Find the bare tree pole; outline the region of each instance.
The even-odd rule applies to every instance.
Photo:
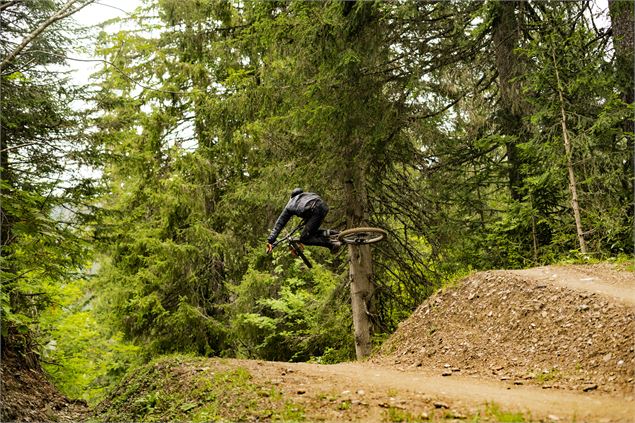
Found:
[[[21,0],[11,0],[13,1],[8,1],[1,3],[0,4],[0,12],[18,3]]]
[[[68,0],[58,11],[43,22],[39,26],[23,39],[23,41],[12,51],[3,58],[0,64],[0,72],[4,71],[7,66],[35,39],[43,32],[54,23],[67,17],[77,12],[96,0]],[[2,5],[3,9],[17,2],[10,2]],[[78,2],[78,6],[74,7]]]
[[[584,237],[584,232],[582,229],[580,210],[578,200],[575,175],[572,162],[572,149],[567,126],[566,119],[565,106],[563,94],[563,87],[560,78],[556,58],[553,38],[551,41],[551,53],[555,71],[558,92],[560,105],[561,119],[561,124],[565,150],[569,180],[569,187],[577,234],[581,253],[586,254],[587,250],[586,243]]]
[[[349,245],[349,273],[353,327],[354,331],[356,356],[360,360],[370,355],[372,351],[372,337],[374,329],[371,317],[374,313],[374,298],[375,286],[372,278],[373,274],[371,250],[369,245]],[[349,227],[354,227],[366,223],[367,197],[365,187],[364,168],[360,166],[350,168],[347,180],[344,185],[347,205],[346,211]]]

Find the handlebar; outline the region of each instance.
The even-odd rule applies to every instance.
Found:
[[[304,227],[305,223],[301,223],[294,228],[285,236],[272,243],[272,249],[276,247],[279,244],[287,240],[295,233],[299,230]]]

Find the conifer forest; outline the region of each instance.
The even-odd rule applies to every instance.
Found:
[[[101,24],[90,31],[74,16],[95,0],[1,0],[0,5],[1,336],[3,354],[18,354],[27,366],[41,366],[66,396],[98,402],[130,368],[161,356],[180,354],[290,362],[336,363],[360,359],[377,349],[426,298],[456,279],[479,270],[528,268],[558,263],[593,263],[634,259],[634,2],[625,0],[553,1],[454,0],[440,1],[321,1],[145,0],[130,14]],[[319,194],[330,207],[323,228],[377,227],[387,232],[383,241],[368,247],[348,247],[335,254],[324,248],[307,245],[303,252],[314,266],[309,268],[283,245],[266,254],[267,237],[295,187]],[[68,70],[81,51],[93,56],[91,80],[79,85]],[[358,293],[368,338],[361,351],[351,302]],[[360,262],[362,275],[351,271],[351,261]],[[351,289],[360,277],[368,283],[359,290]],[[301,221],[294,217],[281,236]]]

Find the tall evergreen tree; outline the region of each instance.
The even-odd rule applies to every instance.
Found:
[[[350,280],[352,299],[337,295],[338,302],[352,300],[360,321],[358,355],[368,355],[372,330],[389,331],[446,276],[470,268],[522,266],[552,259],[575,248],[575,228],[568,191],[561,113],[552,107],[562,103],[572,145],[571,166],[579,183],[581,225],[593,251],[619,251],[623,246],[625,216],[618,211],[614,185],[598,169],[605,165],[613,175],[624,156],[624,143],[610,137],[625,110],[610,93],[611,80],[599,81],[592,74],[610,67],[606,60],[607,36],[594,34],[582,3],[434,2],[379,3],[361,2],[183,2],[164,0],[155,4],[158,19],[137,15],[142,31],[123,32],[104,38],[100,50],[108,59],[97,100],[104,111],[98,136],[110,155],[106,176],[112,191],[104,201],[113,214],[102,231],[111,258],[103,277],[115,315],[130,337],[154,343],[158,351],[183,349],[215,354],[240,342],[224,329],[236,327],[249,338],[247,353],[271,354],[269,339],[253,335],[257,325],[305,330],[311,319],[289,326],[280,310],[296,313],[298,295],[317,295],[313,288],[324,285],[314,273],[297,285],[294,271],[284,269],[282,256],[265,257],[263,240],[295,185],[322,193],[332,208],[325,224],[337,228],[369,224],[389,229],[390,240],[370,250],[351,250],[350,276],[339,281],[344,287]],[[316,250],[311,251],[337,280],[347,263]],[[566,47],[554,65],[547,34]],[[176,336],[179,327],[205,328],[188,339]],[[563,102],[557,94],[556,66],[561,76]],[[250,286],[257,287],[258,298],[246,294]],[[264,279],[275,285],[270,291],[261,287]]]
[[[1,96],[0,169],[1,268],[2,350],[19,350],[29,358],[28,365],[39,366],[38,353],[39,317],[43,309],[54,302],[61,285],[78,274],[86,264],[87,246],[83,240],[84,226],[91,213],[89,202],[95,192],[95,185],[79,171],[84,167],[94,164],[86,138],[83,134],[84,116],[70,107],[73,102],[84,99],[81,89],[72,86],[64,72],[51,70],[65,63],[65,52],[72,44],[69,34],[70,24],[66,18],[90,2],[73,0],[61,6],[52,1],[33,2],[3,2],[0,8],[1,38],[0,92]]]
[[[584,4],[541,5],[542,24],[539,31],[525,53],[536,61],[539,67],[532,73],[525,76],[535,109],[531,122],[534,133],[533,144],[542,157],[554,157],[550,165],[537,167],[544,173],[532,181],[549,180],[559,186],[560,199],[569,198],[569,209],[574,220],[565,219],[561,223],[556,215],[548,219],[558,240],[573,248],[564,231],[562,224],[568,220],[571,228],[577,228],[578,246],[583,253],[588,240],[593,246],[590,250],[597,254],[623,250],[629,237],[623,225],[628,220],[623,207],[618,205],[621,191],[621,166],[628,154],[626,139],[617,144],[606,144],[626,109],[618,104],[613,88],[616,74],[611,72],[606,53],[607,40],[605,34],[595,35],[586,14]],[[563,207],[565,203],[559,200],[556,207]],[[595,78],[603,73],[606,78]],[[563,179],[565,170],[569,177]]]
[[[621,95],[621,99],[629,110],[622,119],[621,132],[615,135],[615,143],[618,147],[624,137],[630,156],[624,163],[624,173],[620,179],[622,183],[623,203],[632,205],[635,210],[635,104],[635,6],[631,1],[609,0],[609,15],[611,19],[612,39],[614,47],[614,55],[613,62],[615,67],[616,83]],[[633,240],[635,245],[635,226],[633,226]]]

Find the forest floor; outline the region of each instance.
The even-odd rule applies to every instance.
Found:
[[[81,404],[66,403],[54,419],[50,416],[56,405],[48,404],[48,421],[180,421],[478,421],[573,422],[635,422],[635,273],[608,264],[577,266],[551,266],[524,270],[479,272],[439,291],[423,303],[398,329],[368,361],[330,365],[181,357],[170,357],[155,361],[142,370],[128,376],[108,398],[93,410],[82,409]],[[24,416],[21,421],[37,421]]]

